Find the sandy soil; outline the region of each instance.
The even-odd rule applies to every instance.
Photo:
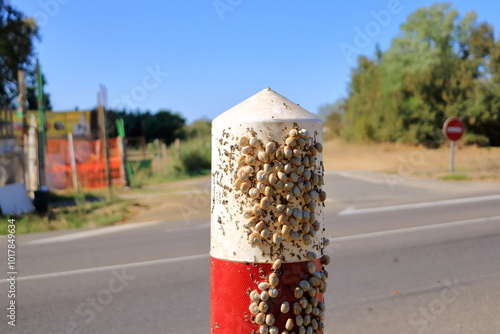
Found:
[[[436,178],[449,177],[449,147],[445,147],[435,150],[406,145],[382,144],[360,145],[346,144],[338,140],[325,142],[323,156],[325,168],[329,170],[366,170],[379,172],[400,174],[405,177]],[[131,190],[122,192],[120,197],[134,199],[136,204],[134,209],[135,214],[124,221],[124,223],[160,220],[185,221],[208,217],[210,208],[210,176],[145,187],[141,190]],[[455,155],[455,172],[452,177],[458,175],[459,179],[489,181],[500,181],[500,148],[486,148],[466,147],[458,144]]]
[[[364,145],[346,144],[337,139],[324,143],[324,163],[326,169],[337,170],[369,170],[373,171],[400,174],[405,176],[445,178],[449,176],[450,149],[448,145],[438,149],[429,149],[419,146],[388,144],[370,144]],[[455,152],[455,174],[460,174],[461,178],[469,180],[500,181],[500,148],[479,148],[471,146],[463,146],[458,143]]]

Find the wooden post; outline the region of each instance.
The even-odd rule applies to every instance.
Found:
[[[126,157],[126,154],[124,146],[124,139],[121,135],[116,138],[117,140],[117,147],[120,157],[120,162],[119,166],[120,174],[120,178],[123,186],[127,186],[127,178],[125,170]]]
[[[23,146],[27,145],[27,141],[26,143],[29,128],[27,116],[27,98],[25,80],[25,72],[19,69],[18,74],[18,87],[19,91],[18,100],[18,110],[22,115],[22,144]]]
[[[69,151],[70,161],[72,172],[72,181],[75,192],[76,193],[78,193],[78,181],[76,165],[75,153],[74,148],[73,139],[73,135],[72,133],[68,133],[68,145]]]
[[[36,129],[37,125],[35,116],[31,115],[29,122],[29,126],[27,138],[27,143],[25,151],[27,158],[27,163],[28,179],[27,190],[32,198],[34,197],[34,191],[40,187],[38,177],[37,169],[38,162],[37,158],[38,154],[37,139]]]
[[[242,102],[212,121],[212,191],[210,260],[211,264],[211,332],[222,334],[245,333],[280,333],[284,331],[299,333],[324,333],[324,296],[328,274],[324,268],[329,262],[329,256],[324,253],[329,241],[323,237],[323,218],[325,194],[323,190],[322,137],[322,122],[318,117],[268,88]]]
[[[107,120],[104,107],[102,103],[102,95],[101,90],[98,94],[98,113],[100,121],[100,138],[103,144],[102,146],[104,151],[105,159],[105,168],[107,181],[110,197],[113,197],[112,184],[112,178],[110,166],[109,148],[108,137],[107,124]]]
[[[38,159],[39,177],[39,186],[42,187],[46,186],[45,164],[46,146],[46,134],[45,127],[46,123],[45,118],[45,112],[43,102],[43,79],[42,75],[41,66],[37,60],[37,79],[38,97],[39,119],[39,134],[38,141],[39,155]]]

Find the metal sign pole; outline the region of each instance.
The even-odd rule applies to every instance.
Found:
[[[454,172],[454,155],[455,145],[455,141],[451,140],[453,141],[450,141],[450,164],[449,169],[450,173]]]

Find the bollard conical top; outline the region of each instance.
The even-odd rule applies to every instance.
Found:
[[[307,211],[306,215],[313,217],[320,223],[322,222],[322,206],[310,207],[310,196],[303,200],[299,185],[302,190],[313,174],[323,175],[321,152],[309,157],[309,147],[322,142],[322,122],[319,118],[302,107],[270,89],[266,88],[223,113],[212,122],[212,196],[211,255],[216,258],[234,261],[270,263],[280,256],[289,261],[300,261],[309,252],[317,251],[322,241],[322,230],[318,231],[311,240],[304,241],[292,239],[286,234],[284,245],[277,246],[271,241],[272,235],[267,236],[259,245],[251,245],[248,240],[254,231],[248,223],[245,213],[255,205],[257,198],[266,197],[264,191],[266,186],[272,186],[268,181],[271,173],[280,174],[283,181],[276,183],[278,187],[273,193],[271,207],[265,210],[266,216],[258,219],[268,225],[270,232],[280,234],[277,228],[273,227],[279,214],[275,208],[280,202],[301,211]],[[239,189],[238,173],[245,164],[249,174],[244,184],[252,189],[253,197],[249,197],[248,190]],[[290,131],[297,133],[302,129],[306,134],[300,145],[290,138]],[[264,163],[268,164],[265,180],[257,181],[256,176],[257,172],[264,167]],[[297,173],[293,172],[302,161],[303,155],[305,163]],[[280,164],[288,168],[282,171],[290,175],[281,175]],[[313,185],[313,197],[321,186]],[[276,158],[275,150],[281,151],[281,157]],[[274,147],[269,155],[268,144]],[[301,231],[300,224],[292,228]],[[253,142],[242,143],[241,139],[245,142],[252,138]],[[255,193],[256,187],[260,187],[259,193]],[[285,157],[285,150],[291,155]],[[287,146],[287,137],[291,146]],[[282,189],[281,184],[287,183]],[[308,186],[307,192],[311,191]]]
[[[279,94],[268,87],[233,107],[214,119],[215,123],[229,119],[237,119],[243,121],[253,121],[264,120],[268,121],[272,120],[281,121],[295,119],[306,119],[311,120],[320,118],[285,97]]]

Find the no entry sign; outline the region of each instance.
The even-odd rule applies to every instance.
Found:
[[[465,127],[463,122],[460,118],[456,117],[449,117],[445,122],[443,127],[443,131],[448,140],[452,141],[456,141],[460,139],[463,135],[465,131]]]
[[[454,171],[454,155],[455,141],[459,140],[463,135],[465,131],[465,127],[463,122],[460,118],[456,117],[449,117],[445,122],[443,126],[443,131],[448,140],[450,140],[450,166],[449,171],[452,172]]]

